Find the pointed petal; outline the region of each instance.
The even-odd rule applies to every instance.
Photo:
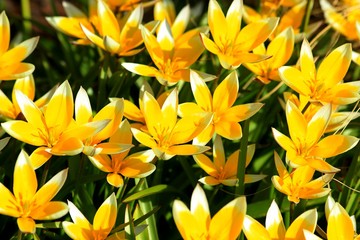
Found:
[[[107,155],[101,154],[97,154],[99,155],[92,156],[88,156],[89,159],[93,165],[102,171],[107,172],[113,172],[114,170],[112,166],[112,159]]]
[[[140,110],[135,104],[130,101],[125,99],[124,102],[124,116],[130,120],[137,121],[135,122],[140,122],[144,123],[145,122],[143,114]]]
[[[172,35],[170,27],[166,20],[163,20],[160,24],[158,29],[157,40],[162,49],[165,54],[165,56],[170,57],[173,50],[175,46],[175,41]]]
[[[13,217],[19,217],[21,214],[21,212],[19,211],[21,208],[18,204],[14,196],[10,191],[10,190],[5,187],[1,182],[0,185],[0,193],[2,197],[2,199],[0,202],[0,214],[1,214]]]
[[[238,122],[243,121],[251,117],[255,114],[262,108],[263,104],[261,103],[249,103],[247,104],[243,104],[235,106],[232,107],[228,109],[221,115],[221,119],[224,121]]]
[[[13,120],[15,121],[10,121],[2,123],[1,124],[2,128],[10,135],[15,138],[25,143],[27,143],[31,145],[38,146],[47,145],[48,143],[44,137],[44,135],[34,126],[33,125],[23,121],[17,120]]]
[[[335,205],[332,209],[329,215],[328,220],[327,235],[329,240],[342,239],[353,239],[354,237],[354,228],[350,218],[348,214],[344,208],[338,203],[335,203]]]
[[[290,101],[288,101],[286,107],[286,116],[289,130],[290,136],[292,140],[296,146],[301,146],[305,143],[306,139],[307,129],[307,122],[305,118],[301,112],[295,104]],[[312,134],[311,132],[308,134]]]
[[[114,14],[108,6],[104,1],[98,1],[97,8],[98,15],[100,24],[100,34],[105,37],[105,36],[109,36],[115,40],[116,41],[118,41],[120,36],[120,31],[118,22]]]
[[[214,164],[218,170],[222,169],[225,165],[225,154],[223,144],[221,137],[217,135],[215,138],[213,145],[213,158]]]
[[[216,0],[211,0],[209,1],[208,12],[208,24],[210,28],[211,33],[215,43],[219,44],[220,42],[221,44],[221,39],[223,38],[222,34],[223,34],[227,35],[228,29],[226,19],[224,15],[220,6]],[[238,29],[233,29],[234,31],[238,31]],[[238,1],[240,0],[235,0]]]
[[[359,141],[359,139],[355,137],[351,136],[335,135],[330,135],[321,140],[310,152],[309,154],[314,156],[318,156],[323,158],[327,158],[335,156],[345,152],[351,149],[356,146]]]
[[[53,201],[51,202],[47,202],[42,205],[36,209],[32,210],[31,215],[32,218],[38,220],[50,220],[57,219],[62,217],[68,213],[68,208],[67,204],[62,202],[57,201]]]
[[[13,48],[2,54],[0,58],[0,62],[2,65],[2,67],[7,67],[20,62],[22,61],[32,53],[37,45],[38,41],[39,41],[39,37],[34,37],[24,41],[19,44],[18,44]]]
[[[243,231],[245,235],[248,240],[269,240],[271,239],[268,231],[257,221],[248,215],[245,215],[243,223]]]
[[[305,239],[303,231],[305,229],[311,232],[312,233],[314,233],[316,226],[318,215],[316,209],[312,209],[305,212],[295,219],[288,229],[285,236],[285,239],[297,239],[302,240],[300,239]]]
[[[176,88],[169,94],[162,106],[161,110],[163,118],[161,123],[160,121],[160,123],[162,126],[162,128],[168,131],[171,129],[174,129],[175,126],[177,121],[178,98],[178,92]]]
[[[32,218],[26,217],[21,217],[17,219],[17,224],[19,228],[20,231],[24,233],[35,233],[36,228],[35,223],[35,222]]]
[[[300,60],[300,64],[301,72],[304,74],[305,78],[311,81],[315,80],[316,78],[316,71],[315,62],[313,56],[311,47],[309,43],[306,38],[303,41],[301,48],[299,60]]]
[[[52,133],[55,138],[61,134],[68,126],[72,120],[72,118],[74,111],[74,105],[72,92],[71,87],[67,80],[61,84],[55,92],[48,104],[46,109],[45,116],[46,123],[48,128],[52,130]]]
[[[237,37],[236,41],[236,45],[238,45],[239,49],[240,49],[247,52],[252,50],[266,40],[275,28],[277,26],[279,19],[277,18],[268,18],[255,22],[251,23],[245,26],[240,32]]]
[[[232,140],[236,140],[241,138],[242,136],[242,129],[239,123],[235,122],[228,122],[220,120],[215,126],[215,132],[225,138]]]
[[[118,188],[123,186],[124,185],[124,181],[122,176],[120,174],[114,173],[109,173],[106,178],[108,183],[113,186]]]
[[[89,231],[87,231],[80,226],[71,222],[65,221],[62,222],[62,227],[67,235],[71,238],[74,239],[91,239],[92,236],[90,236]]]
[[[184,239],[190,239],[195,236],[196,236],[196,232],[201,232],[200,228],[199,230],[199,225],[197,221],[194,216],[186,206],[184,203],[179,200],[175,200],[173,204],[172,211],[174,220],[178,230],[183,238]]]
[[[197,154],[199,155],[193,155],[193,157],[195,161],[199,166],[201,168],[208,174],[215,177],[216,176],[218,172],[215,165],[214,164],[206,155],[202,154]]]
[[[232,106],[237,98],[238,91],[239,87],[238,83],[238,79],[236,71],[232,71],[217,87],[214,93],[213,104],[214,111],[221,113],[225,111]]]
[[[117,214],[117,203],[116,198],[114,193],[112,193],[103,203],[99,208],[94,217],[93,224],[94,231],[95,230],[100,230],[104,233],[105,233],[109,234],[115,223]]]
[[[92,229],[92,227],[88,220],[85,217],[79,210],[72,202],[68,200],[69,213],[71,218],[75,224],[84,229],[88,229],[88,230]]]
[[[209,234],[211,239],[236,239],[240,234],[243,225],[243,221],[246,213],[247,206],[245,197],[238,197],[227,204],[215,214],[211,221],[210,225]]]
[[[279,145],[284,149],[287,151],[295,151],[296,149],[296,147],[291,139],[274,128],[272,128],[274,138]]]
[[[218,46],[203,33],[200,33],[200,36],[203,44],[206,49],[210,52],[216,55],[220,54],[221,51]]]
[[[327,125],[329,121],[331,114],[331,106],[332,105],[328,104],[319,109],[311,119],[308,124],[307,132],[306,141],[309,147],[312,146],[318,142],[321,137],[324,133]]]
[[[181,10],[177,15],[175,20],[173,23],[171,28],[172,34],[174,37],[176,39],[183,34],[189,22],[191,13],[190,9],[190,5],[189,4],[184,7]]]
[[[35,194],[36,193],[38,184],[35,172],[32,166],[31,165],[28,154],[23,150],[21,150],[16,162],[14,172],[14,179],[13,190],[15,198],[20,201],[25,202],[30,202]],[[28,184],[23,184],[26,182]]]
[[[279,68],[279,75],[282,81],[288,86],[292,89],[300,94],[307,96],[311,96],[312,92],[307,82],[308,81],[305,75],[297,69],[293,67],[285,66]]]
[[[161,68],[164,64],[164,59],[165,59],[163,51],[161,46],[157,41],[156,37],[147,29],[145,27],[141,26],[142,38],[143,36],[144,43],[149,54],[155,65],[159,68]]]
[[[172,146],[168,148],[168,152],[169,154],[178,155],[185,155],[183,156],[198,154],[202,153],[210,149],[209,147],[205,146],[194,145],[188,144],[184,144],[182,145],[178,145]]]
[[[65,182],[67,177],[68,169],[64,169],[58,173],[39,189],[34,196],[33,200],[36,205],[41,206],[51,201],[59,191],[61,189]],[[46,217],[46,215],[43,216]]]
[[[10,24],[7,16],[5,11],[2,11],[0,15],[0,37],[1,41],[0,42],[0,56],[8,50],[10,42]]]
[[[227,38],[234,41],[240,29],[241,25],[242,14],[242,10],[243,6],[242,1],[238,0],[233,0],[227,12],[226,17],[227,30],[229,30],[225,33],[227,34]]]
[[[54,155],[58,155],[61,156],[66,155],[73,156],[71,155],[76,155],[82,152],[84,147],[83,143],[80,139],[76,138],[70,138],[62,141],[58,141],[52,148],[46,150],[50,153]]]
[[[284,238],[286,231],[282,216],[279,208],[275,201],[276,200],[273,200],[270,207],[269,208],[266,215],[265,225],[268,232],[272,240],[273,239],[284,239]]]
[[[216,178],[211,176],[207,176],[205,177],[204,177],[198,180],[199,182],[204,184],[207,185],[213,186],[221,184],[219,180]]]
[[[89,39],[92,43],[101,48],[105,50],[106,49],[104,45],[103,39],[96,35],[92,32],[86,27],[80,23],[81,28],[83,32],[87,39]]]
[[[120,171],[122,175],[131,178],[141,178],[146,177],[153,173],[154,172],[156,168],[154,164],[144,162],[138,159],[126,159],[123,164],[121,171]]]
[[[131,63],[126,63],[126,62],[121,64],[125,69],[129,71],[142,76],[153,77],[157,76],[159,74],[159,70],[153,67],[141,64]]]
[[[321,159],[314,157],[315,158],[307,159],[308,165],[316,170],[321,172],[324,173],[334,173],[340,171],[340,169],[334,167],[328,163]]]
[[[280,67],[284,65],[290,58],[292,54],[294,46],[294,33],[293,28],[288,27],[290,28],[287,28],[273,39],[268,46],[266,54],[270,56],[273,56],[268,60],[270,63],[270,67],[271,69],[275,69]]]
[[[205,82],[200,76],[199,74],[193,71],[190,71],[190,82],[192,91],[194,95],[195,100],[198,106],[204,111],[212,111],[212,97],[210,91]]]
[[[159,123],[162,123],[163,121],[164,116],[163,115],[160,107],[159,104],[153,96],[147,92],[145,92],[143,98],[143,112],[145,116],[146,125],[149,131],[152,136],[158,136],[158,133]]]
[[[200,230],[207,230],[211,220],[209,208],[207,199],[204,190],[199,186],[201,185],[197,184],[192,194],[191,198],[191,202],[190,209],[191,213],[195,218],[198,224]]]
[[[153,148],[157,146],[157,144],[153,138],[149,135],[148,134],[141,131],[137,129],[133,128],[131,130],[135,139],[140,143],[150,148]]]
[[[334,50],[323,60],[318,69],[317,77],[317,81],[324,84],[326,88],[330,88],[342,81],[342,80],[347,72],[351,62],[351,56],[352,52],[350,43],[342,45]]]
[[[80,88],[76,96],[75,103],[75,118],[77,123],[82,124],[89,122],[92,120],[92,109],[90,101],[87,93],[85,89],[81,87]]]
[[[47,147],[38,147],[38,148],[34,150],[31,154],[29,158],[32,166],[33,166],[34,169],[36,169],[43,165],[46,162],[52,157],[52,154],[51,154],[46,151]]]

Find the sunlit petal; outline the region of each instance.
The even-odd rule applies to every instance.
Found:
[[[305,239],[303,231],[305,229],[311,232],[312,233],[315,231],[317,220],[318,215],[316,209],[312,209],[305,212],[295,219],[288,229],[285,236],[285,239],[297,239],[302,240],[300,239]]]
[[[271,239],[268,231],[257,221],[251,217],[247,215],[245,215],[243,223],[243,231],[245,235],[248,240],[269,240]]]
[[[114,225],[116,220],[117,212],[117,203],[116,198],[114,193],[112,193],[103,203],[99,208],[94,217],[93,224],[94,230],[100,230],[108,234],[110,232]]]

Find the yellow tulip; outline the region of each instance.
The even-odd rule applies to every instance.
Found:
[[[37,191],[38,183],[35,171],[30,162],[29,157],[26,152],[22,150],[16,162],[14,172],[14,177],[13,194],[0,182],[0,192],[2,199],[0,202],[0,214],[11,216],[17,218],[17,223],[21,232],[28,233],[35,233],[36,228],[35,224],[35,220],[51,220],[60,218],[66,214],[67,214],[68,210],[66,203],[51,200],[59,191],[63,185],[67,177],[67,169],[61,171],[53,177],[38,190]]]

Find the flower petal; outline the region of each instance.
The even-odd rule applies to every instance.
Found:
[[[335,203],[335,205],[332,209],[329,215],[328,220],[327,235],[329,240],[342,239],[353,239],[354,237],[354,228],[350,218],[348,214],[344,208],[338,203]]]
[[[104,235],[108,235],[113,227],[115,223],[117,214],[117,203],[116,198],[114,193],[112,193],[103,203],[99,208],[94,217],[93,223],[93,227],[95,231],[102,231]]]
[[[68,213],[68,207],[66,203],[57,201],[53,201],[51,202],[47,202],[42,205],[36,209],[32,210],[31,215],[32,218],[38,220],[50,220],[57,219],[62,217]]]
[[[245,235],[248,240],[269,240],[271,239],[268,231],[257,221],[248,215],[245,215],[243,223],[243,231]]]
[[[220,113],[224,112],[232,106],[237,98],[238,90],[239,89],[237,72],[236,71],[232,71],[216,88],[214,93],[213,100],[213,111],[219,112]]]
[[[307,211],[303,213],[298,217],[292,223],[286,232],[285,239],[297,239],[302,240],[300,239],[305,239],[303,231],[305,229],[311,232],[312,233],[314,233],[316,226],[318,215],[316,209],[312,209]]]
[[[284,239],[284,238],[286,231],[282,216],[279,208],[275,200],[273,200],[267,212],[266,216],[265,225],[268,232],[272,240],[273,239]]]

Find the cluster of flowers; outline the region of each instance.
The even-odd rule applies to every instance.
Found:
[[[113,192],[103,203],[96,214],[92,225],[72,202],[51,201],[65,183],[68,169],[59,172],[38,190],[35,170],[43,166],[53,155],[60,156],[86,155],[96,168],[107,173],[107,182],[117,188],[124,186],[124,178],[145,178],[156,170],[155,161],[168,160],[177,155],[192,156],[197,164],[208,175],[198,180],[203,184],[237,186],[239,182],[250,183],[263,179],[265,175],[245,175],[243,180],[237,177],[241,150],[234,151],[226,160],[223,139],[238,140],[244,136],[240,123],[256,114],[263,106],[261,102],[237,104],[239,85],[237,68],[244,65],[263,85],[275,81],[288,86],[294,93],[286,93],[284,103],[289,137],[273,128],[273,137],[286,153],[286,164],[293,169],[290,173],[276,151],[274,157],[278,176],[271,177],[274,187],[287,196],[290,202],[299,203],[300,199],[319,198],[330,194],[331,189],[327,186],[339,169],[324,161],[349,150],[358,144],[359,138],[337,133],[351,120],[358,117],[359,113],[339,111],[342,107],[360,100],[360,81],[343,82],[352,60],[360,64],[360,58],[349,43],[339,46],[328,54],[317,68],[311,45],[306,39],[316,27],[300,28],[309,3],[305,0],[263,1],[260,13],[243,4],[241,0],[233,0],[225,16],[217,0],[209,0],[207,17],[208,25],[186,31],[191,15],[191,7],[185,6],[176,17],[173,4],[168,1],[149,1],[140,4],[130,1],[119,6],[115,1],[89,0],[89,15],[68,2],[63,4],[67,17],[48,17],[47,21],[56,29],[76,39],[73,44],[97,46],[110,55],[120,57],[132,56],[141,52],[143,43],[155,66],[126,62],[120,63],[126,70],[138,75],[156,78],[166,91],[155,98],[150,86],[144,83],[140,90],[139,107],[129,100],[114,98],[93,116],[93,111],[87,91],[80,87],[74,100],[70,83],[65,81],[34,102],[35,82],[32,73],[35,67],[31,64],[21,62],[35,49],[39,38],[28,39],[9,50],[10,26],[5,11],[0,14],[0,80],[15,80],[11,102],[0,89],[0,113],[5,120],[1,125],[2,129],[13,138],[37,148],[29,156],[23,149],[15,163],[13,193],[0,182],[0,213],[15,217],[20,231],[26,233],[36,233],[35,220],[51,220],[61,218],[69,212],[73,222],[63,221],[62,226],[68,236],[74,239],[125,239],[124,231],[112,231],[117,215],[117,200]],[[259,234],[265,239],[319,239],[314,233],[317,222],[317,213],[315,209],[303,212],[286,231],[279,208],[274,200],[267,213],[265,227],[246,213],[246,198],[241,196],[228,203],[212,219],[204,190],[198,185],[193,192],[190,211],[180,199],[173,202],[173,217],[183,239],[236,239],[242,230],[248,239],[259,239]],[[354,239],[356,227],[344,208],[329,196],[326,203],[327,239]],[[352,14],[359,14],[359,8],[344,16],[325,0],[320,0],[326,20],[338,31],[350,40],[360,40],[360,23],[353,20]],[[220,67],[231,71],[222,81],[216,76],[190,68],[206,50],[216,57]],[[189,82],[195,101],[179,103],[179,83]],[[284,66],[293,55],[294,46],[297,41],[302,41],[298,64],[294,66]],[[143,24],[144,8],[154,4],[154,21]],[[243,168],[250,163],[255,151],[255,145],[248,145]],[[133,138],[148,149],[130,154]],[[207,153],[211,139],[213,154]],[[278,17],[279,7],[286,10]],[[242,18],[246,19],[246,26],[242,28]],[[313,180],[316,171],[322,175]],[[213,89],[209,89],[209,81],[213,81]],[[2,140],[1,148],[7,144]]]

